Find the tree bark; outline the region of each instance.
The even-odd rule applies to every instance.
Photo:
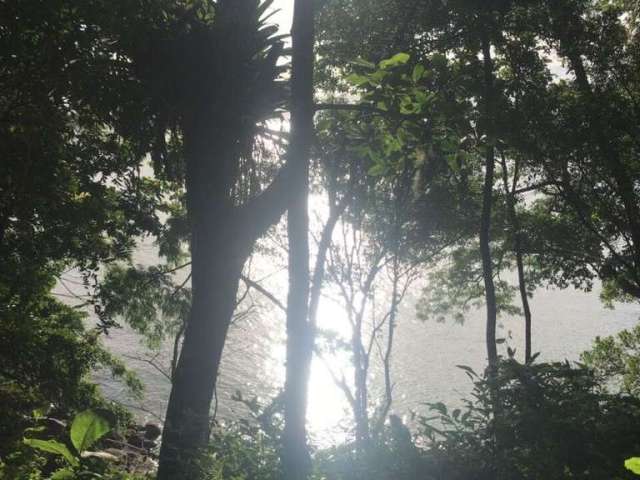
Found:
[[[338,221],[346,209],[349,203],[349,197],[345,196],[339,203],[330,205],[329,216],[326,223],[323,228],[318,244],[318,249],[313,274],[313,280],[311,285],[309,305],[309,320],[314,330],[317,323],[317,313],[325,275],[326,263],[327,254],[331,245],[333,232]]]
[[[184,335],[184,340],[173,380],[162,437],[157,480],[194,480],[204,477],[208,472],[202,471],[199,463],[203,449],[207,447],[210,430],[209,415],[223,349],[228,329],[233,317],[242,269],[256,241],[269,227],[277,222],[289,203],[291,170],[287,164],[268,187],[259,195],[241,206],[234,206],[235,199],[232,194],[236,179],[238,161],[237,132],[224,123],[225,119],[205,108],[185,120],[184,134],[186,169],[187,208],[191,232],[192,304]]]
[[[363,346],[362,339],[362,332],[364,308],[356,314],[355,328],[352,337],[352,344],[354,368],[354,396],[355,400],[354,409],[354,416],[356,431],[356,447],[359,453],[363,453],[367,451],[370,439],[368,407],[368,390],[367,381],[369,357]]]
[[[517,177],[517,165],[514,173],[513,188],[509,187],[507,167],[506,160],[503,155],[502,160],[503,181],[507,204],[507,215],[510,221],[512,230],[514,237],[514,252],[516,257],[516,261],[519,289],[525,322],[525,362],[530,363],[532,356],[532,341],[531,336],[532,316],[528,297],[525,270],[524,269],[524,257],[522,245],[522,234],[515,206],[516,202],[515,196]]]
[[[384,253],[379,252],[370,266],[364,281],[361,285],[355,278],[349,277],[346,281],[357,284],[362,295],[358,307],[354,308],[353,303],[355,299],[351,298],[351,305],[347,305],[353,312],[351,347],[353,354],[354,378],[354,401],[352,405],[355,423],[356,449],[360,455],[369,451],[371,438],[369,413],[368,388],[367,382],[370,363],[371,348],[366,348],[363,342],[363,336],[364,316],[367,311],[367,305],[373,293],[373,286],[377,276],[383,266]],[[354,253],[358,261],[360,253]],[[348,297],[344,295],[345,301],[349,302]]]
[[[314,39],[313,20],[313,0],[295,0],[292,30],[291,127],[290,147],[288,153],[291,166],[294,194],[288,212],[289,262],[289,291],[287,303],[287,347],[284,404],[283,460],[284,478],[288,480],[303,480],[311,474],[311,460],[307,445],[306,420],[307,390],[314,345],[314,330],[309,320],[309,251],[308,184],[310,147],[312,142],[314,109],[313,100],[313,43]]]
[[[208,445],[210,408],[227,331],[233,314],[241,271],[255,240],[250,232],[241,230],[242,225],[227,193],[227,185],[233,178],[220,175],[220,166],[234,162],[233,140],[224,132],[211,132],[204,126],[211,124],[202,117],[194,120],[185,131],[187,206],[191,229],[192,301],[191,310],[184,334],[184,340],[174,377],[164,426],[158,473],[158,480],[193,479],[202,478],[198,463],[202,450]]]
[[[225,340],[235,307],[239,281],[243,267],[256,241],[269,227],[277,222],[289,204],[291,177],[289,161],[264,191],[240,205],[237,190],[241,158],[251,152],[251,137],[262,113],[246,107],[258,87],[252,83],[252,70],[255,59],[256,19],[258,4],[255,0],[219,0],[216,5],[216,21],[220,30],[193,29],[183,40],[189,47],[185,54],[197,56],[201,70],[180,72],[185,76],[182,83],[176,75],[178,95],[176,105],[183,140],[186,169],[185,181],[188,215],[191,237],[192,279],[192,303],[179,360],[176,367],[164,427],[157,478],[161,480],[196,480],[209,475],[199,463],[202,450],[208,446],[210,427],[209,416]],[[211,49],[210,41],[223,33],[228,41]],[[274,48],[269,55],[279,55],[280,49]],[[268,74],[263,81],[273,82]],[[214,66],[211,55],[216,55]]]
[[[484,98],[485,108],[484,112],[487,132],[487,140],[485,164],[485,172],[483,188],[482,207],[479,239],[482,262],[487,317],[486,330],[486,342],[489,368],[490,372],[495,369],[498,360],[496,338],[497,309],[492,259],[490,245],[490,233],[493,198],[493,191],[495,160],[494,130],[493,125],[494,119],[493,64],[491,56],[489,41],[486,34],[482,37],[482,47],[485,91]]]
[[[209,436],[209,420],[210,408],[227,331],[235,306],[235,298],[243,262],[230,248],[223,248],[231,239],[220,238],[226,236],[205,233],[198,239],[208,244],[193,248],[193,300],[180,357],[175,373],[164,427],[158,479],[187,479],[199,478],[197,462],[202,448],[206,447]]]
[[[393,402],[393,386],[391,376],[391,361],[398,308],[400,302],[399,287],[400,276],[399,271],[398,249],[396,248],[394,253],[393,266],[392,289],[392,295],[388,321],[387,340],[386,348],[383,359],[383,367],[385,391],[384,402],[385,402],[380,414],[379,423],[376,429],[376,433],[381,430]]]
[[[521,233],[518,229],[516,233],[515,244],[515,250],[518,275],[519,288],[525,321],[525,362],[528,363],[532,360],[532,316],[528,298],[522,248]]]

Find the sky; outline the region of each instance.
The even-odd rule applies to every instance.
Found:
[[[290,32],[293,13],[293,0],[275,0],[272,9],[279,10],[272,18],[273,22],[274,23],[278,24],[282,33],[286,33]]]

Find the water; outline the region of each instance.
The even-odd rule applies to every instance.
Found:
[[[485,329],[485,313],[483,308],[469,312],[465,323],[421,321],[416,318],[415,305],[422,289],[419,281],[408,292],[400,309],[392,358],[392,379],[395,385],[392,412],[404,417],[413,411],[425,411],[424,403],[441,401],[450,406],[459,406],[461,398],[467,396],[472,386],[465,373],[455,366],[466,365],[481,373],[486,364]],[[240,309],[253,304],[252,313],[231,325],[223,356],[217,392],[217,419],[226,420],[248,415],[246,408],[232,397],[239,391],[247,398],[257,397],[262,405],[269,402],[284,385],[285,333],[284,314],[253,289]],[[606,336],[634,326],[640,315],[640,304],[618,304],[614,310],[604,308],[599,299],[599,287],[597,283],[590,294],[574,290],[538,289],[530,303],[533,315],[532,336],[533,350],[540,353],[539,361],[578,360],[581,353],[590,347],[596,336]],[[168,343],[159,354],[148,351],[139,335],[125,327],[111,332],[104,342],[110,350],[124,358],[129,367],[136,371],[146,386],[142,402],[127,397],[127,391],[106,372],[97,372],[96,378],[106,397],[132,407],[141,421],[151,420],[162,421],[171,387],[166,376],[172,352],[172,344]],[[351,378],[348,353],[313,361],[309,389],[308,424],[314,441],[321,445],[342,441],[350,421],[347,401],[326,369],[327,363],[337,377]],[[287,289],[285,255],[257,258],[251,262],[250,278],[267,280],[262,284],[285,304]],[[335,331],[347,341],[350,332],[344,309],[334,301],[323,297],[318,312],[319,328]],[[504,355],[507,346],[516,349],[517,358],[522,359],[524,352],[524,320],[520,317],[508,316],[499,320],[497,336],[507,339],[500,349]],[[157,249],[150,239],[139,244],[134,261],[145,265],[158,264]],[[66,274],[66,287],[59,284],[55,291],[65,294],[82,292],[77,274]],[[381,391],[382,375],[379,365],[372,360],[372,396]],[[268,238],[272,248],[278,242]],[[314,205],[321,205],[316,198]]]
[[[466,375],[455,365],[467,365],[479,372],[484,368],[486,359],[484,309],[470,312],[464,324],[423,322],[416,318],[414,306],[420,291],[417,287],[408,296],[401,311],[393,354],[392,376],[395,384],[393,412],[403,416],[412,411],[424,411],[424,403],[439,401],[454,406],[471,390],[471,384]],[[218,414],[221,419],[237,418],[247,413],[240,403],[231,398],[238,389],[247,397],[258,396],[264,404],[282,387],[284,376],[284,320],[281,314],[263,304],[254,314],[231,327],[223,358],[218,388]],[[533,350],[541,352],[539,361],[578,360],[580,353],[589,348],[596,336],[610,335],[636,324],[640,313],[638,304],[620,304],[613,310],[604,308],[599,300],[597,285],[593,292],[585,293],[573,290],[538,290],[531,303],[533,314]],[[344,429],[349,423],[348,406],[341,392],[334,384],[323,363],[313,360],[309,399],[309,428],[317,444],[326,444],[344,439]],[[129,366],[136,370],[146,385],[145,398],[141,405],[132,402],[119,385],[107,375],[99,375],[97,379],[107,397],[142,407],[141,418],[162,418],[170,389],[166,377],[146,362],[128,359]],[[134,332],[124,328],[112,332],[105,342],[116,354],[142,357],[146,350]],[[507,345],[517,349],[517,358],[523,358],[523,318],[507,317],[499,321],[498,336],[508,339],[501,348],[504,354]],[[325,301],[319,312],[319,325],[345,333],[344,317],[336,305]],[[349,378],[348,359],[327,359],[334,371]],[[168,348],[157,362],[168,364]]]

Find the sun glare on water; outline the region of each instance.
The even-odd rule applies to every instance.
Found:
[[[348,341],[350,334],[349,324],[342,306],[326,298],[322,298],[318,308],[318,334],[316,340],[317,351],[312,362],[308,388],[307,425],[312,442],[317,445],[324,446],[343,442],[347,436],[350,417],[349,406],[344,393],[337,384],[336,380],[345,380],[347,385],[352,386],[353,371],[350,366],[350,358],[345,351],[328,351],[325,339],[327,334],[338,337],[343,341]],[[286,356],[286,342],[285,337],[278,341],[274,342],[271,348],[268,375],[277,383],[284,384]]]
[[[307,416],[310,433],[318,443],[333,443],[344,439],[347,419],[351,417],[348,412],[349,406],[344,393],[336,384],[336,380],[345,380],[347,384],[351,385],[352,372],[348,355],[344,352],[330,352],[322,351],[322,332],[331,332],[343,340],[348,340],[350,334],[346,314],[340,305],[326,298],[321,300],[318,313],[318,323],[319,333],[316,343],[320,351],[315,355],[312,363],[308,396],[308,411]]]

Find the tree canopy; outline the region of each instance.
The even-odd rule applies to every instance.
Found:
[[[636,2],[601,0],[292,0],[293,25],[274,25],[275,15],[285,3],[272,0],[20,0],[0,4],[0,400],[8,413],[0,425],[0,478],[219,479],[508,478],[633,478],[634,455],[640,455],[637,328],[597,339],[580,361],[545,358],[534,299],[540,287],[597,291],[606,307],[640,302],[640,10]],[[470,398],[452,409],[439,401],[418,412],[396,411],[396,343],[404,324],[416,316],[428,332],[431,320],[464,322],[484,307],[486,371],[460,366],[472,382]],[[234,396],[249,419],[217,419],[217,390],[229,329],[253,315],[261,321],[281,315],[286,336],[283,392],[267,401],[251,388]],[[140,417],[104,397],[93,375],[106,369],[134,399],[145,393],[133,365],[107,350],[104,339],[123,325],[140,336],[171,391],[159,425],[138,425]],[[345,443],[319,448],[307,432],[308,387],[315,363],[321,362],[349,407]],[[503,345],[498,319],[522,316],[523,345]],[[331,300],[339,305],[333,330],[319,312]],[[139,262],[139,251],[152,244],[154,260]],[[255,295],[269,307],[255,311]],[[256,275],[254,259],[269,272]],[[261,334],[248,328],[248,339]]]

